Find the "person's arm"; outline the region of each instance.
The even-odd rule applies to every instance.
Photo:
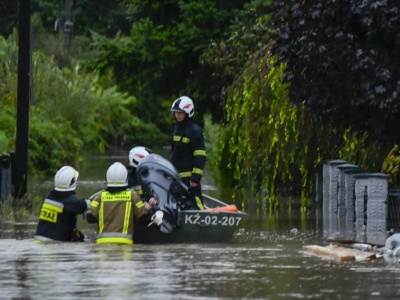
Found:
[[[86,219],[88,223],[97,223],[98,221],[98,216],[101,198],[101,194],[99,194],[91,201],[89,210],[87,211],[86,215]]]
[[[193,150],[193,157],[194,157],[193,161],[192,174],[190,179],[190,183],[191,187],[195,187],[200,183],[205,165],[206,161],[206,151],[204,138],[203,134],[201,130],[193,130],[193,135],[190,139],[191,143],[191,146]]]
[[[77,198],[75,195],[74,197],[66,199],[65,205],[65,209],[68,213],[69,212],[76,214],[82,214],[89,208],[88,201],[87,199],[81,198]]]
[[[149,210],[153,207],[157,205],[157,201],[153,198],[150,198],[149,201],[142,201],[138,195],[136,193],[132,192],[132,200],[134,207],[134,214],[136,218],[140,218],[142,215],[147,214]]]

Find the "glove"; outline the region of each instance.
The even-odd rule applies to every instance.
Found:
[[[71,241],[84,241],[84,237],[83,233],[79,230],[78,229],[74,229],[71,234]]]
[[[85,199],[85,201],[87,205],[87,209],[90,209],[91,205],[91,201],[89,199]]]
[[[161,225],[163,221],[163,217],[164,213],[162,211],[158,210],[151,218],[152,222],[148,225],[150,227],[153,223],[159,226]]]

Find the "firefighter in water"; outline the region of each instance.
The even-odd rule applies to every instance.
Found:
[[[176,120],[175,130],[173,134],[171,154],[171,162],[177,169],[183,181],[189,189],[190,198],[184,206],[184,209],[197,209],[204,210],[201,187],[201,179],[203,174],[203,170],[206,162],[206,153],[204,137],[202,129],[193,119],[194,111],[194,105],[192,99],[186,96],[182,96],[173,102],[171,109]]]
[[[57,171],[54,179],[55,187],[47,196],[42,206],[35,237],[36,242],[53,240],[60,241],[84,241],[84,235],[76,228],[77,222],[77,216],[84,213],[88,208],[90,204],[89,200],[78,198],[75,193],[76,185],[79,174],[72,166],[65,166]]]
[[[134,220],[147,213],[151,208],[157,204],[154,199],[144,202],[140,198],[134,191],[128,188],[128,173],[126,168],[121,162],[114,162],[108,169],[106,174],[107,186],[105,190],[97,194],[91,202],[91,207],[86,216],[88,223],[97,223],[98,229],[98,233],[96,242],[99,244],[106,243],[133,244]]]

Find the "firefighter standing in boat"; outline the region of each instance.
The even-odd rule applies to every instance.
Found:
[[[133,244],[134,218],[139,218],[148,212],[151,208],[157,204],[154,199],[147,202],[142,201],[138,195],[132,190],[128,188],[128,173],[126,168],[121,162],[116,162],[109,167],[106,174],[107,188],[103,191],[97,194],[91,202],[91,207],[86,216],[88,223],[97,223],[98,227],[97,243],[108,243]]]
[[[84,213],[90,205],[90,201],[85,199],[79,199],[75,193],[76,185],[79,174],[75,169],[69,166],[65,166],[57,171],[54,179],[55,183],[55,187],[47,196],[42,206],[36,233],[35,236],[35,242],[55,240],[60,241],[83,241],[85,236],[76,228],[77,222],[77,216]]]
[[[203,170],[206,162],[206,154],[205,143],[202,128],[193,120],[194,110],[193,100],[186,96],[182,96],[173,102],[171,110],[174,114],[176,121],[172,142],[171,157],[171,162],[177,169],[184,183],[188,186],[190,198],[184,205],[183,209],[204,209],[202,197],[201,184],[201,179],[203,174]]]

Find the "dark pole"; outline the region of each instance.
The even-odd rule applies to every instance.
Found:
[[[68,67],[70,63],[70,55],[72,46],[74,25],[73,22],[72,18],[72,14],[73,0],[65,0],[65,17],[66,19],[64,25],[65,44],[66,54],[65,62]]]
[[[14,183],[14,199],[20,199],[27,193],[27,171],[28,149],[29,112],[29,108],[31,96],[30,75],[31,77],[31,45],[30,38],[31,34],[30,19],[30,0],[19,0],[19,39],[18,62],[18,77],[17,100],[17,120],[16,143],[16,149],[15,162],[13,168],[15,182]]]

